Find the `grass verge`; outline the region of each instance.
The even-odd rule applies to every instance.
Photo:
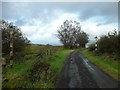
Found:
[[[30,59],[25,61],[22,63],[15,63],[13,67],[14,68],[10,68],[9,64],[6,69],[6,76],[8,80],[8,82],[4,83],[3,84],[3,88],[14,88],[20,85],[20,83],[24,82],[24,75],[28,73],[26,72],[31,69],[30,68],[35,61],[35,56],[33,55],[32,54]]]
[[[86,49],[83,50],[83,54],[87,59],[88,57],[88,61],[89,60],[97,66],[99,67],[108,74],[114,78],[114,79],[119,80],[120,76],[118,74],[118,69],[119,71],[118,67],[119,68],[118,66],[120,63],[116,61],[112,60],[110,59],[112,58],[106,58],[106,56],[102,55],[101,56],[97,56],[94,52],[91,52]]]
[[[36,55],[39,51],[39,50],[43,48],[44,47],[35,46],[31,46],[29,47],[22,53],[24,57],[20,58],[20,62],[16,61],[12,69],[11,69],[9,65],[7,65],[6,70],[6,75],[8,79],[8,82],[3,83],[2,88],[55,88],[56,80],[57,82],[60,71],[62,68],[66,57],[69,53],[73,51],[74,50],[66,50],[60,47],[58,47],[58,51],[52,55],[51,56],[47,56],[41,60],[45,63],[50,64],[49,69],[47,75],[43,68],[42,72],[40,69],[39,71],[40,66],[38,66],[38,70],[35,70],[35,72],[33,72],[33,75],[38,75],[36,76],[32,76],[30,75],[31,71],[31,69],[32,71],[34,64],[35,66],[37,61],[39,64],[39,60],[37,60],[38,58],[37,59]],[[35,80],[35,82],[33,82],[32,83],[31,78],[33,78],[32,80],[36,79]],[[37,78],[34,78],[35,77]]]
[[[44,60],[44,63],[46,63],[50,65],[48,72],[46,77],[45,76],[44,72],[42,73],[41,74],[42,77],[45,78],[47,78],[47,80],[43,79],[42,79],[35,83],[34,87],[43,88],[55,88],[57,81],[58,81],[60,72],[64,64],[64,62],[69,53],[73,51],[74,50],[63,50],[65,49],[61,50],[53,55],[53,56],[49,58],[49,57]]]

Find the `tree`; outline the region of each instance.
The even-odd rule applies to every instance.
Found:
[[[0,23],[0,30],[2,30],[2,53],[8,54],[10,51],[10,31],[12,30],[14,33],[14,52],[19,52],[23,50],[30,42],[22,33],[20,29],[21,28],[17,28],[19,27],[13,25],[12,23],[8,23],[7,21],[3,20],[1,20]]]
[[[88,37],[86,33],[84,32],[80,32],[78,35],[77,39],[77,43],[78,43],[80,47],[85,47],[85,45],[88,41]]]
[[[61,25],[60,29],[58,31],[58,37],[63,44],[65,48],[81,47],[85,47],[85,45],[88,41],[88,37],[86,33],[82,31],[81,32],[81,27],[79,22],[70,20],[71,21],[66,20],[63,24],[64,25]]]

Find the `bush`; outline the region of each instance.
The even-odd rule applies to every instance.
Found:
[[[119,47],[120,46],[120,43],[119,42],[120,41],[119,38],[120,38],[120,33],[118,35],[116,31],[111,34],[108,33],[109,34],[101,37],[101,38],[98,40],[98,47],[97,47],[98,48],[98,52],[100,52],[100,53],[109,53],[110,54],[116,53],[117,54],[120,53],[120,47]],[[118,40],[119,40],[119,41]]]
[[[88,51],[94,51],[95,49],[95,44],[91,44],[88,49],[90,50]]]
[[[117,35],[117,33],[115,30],[112,34],[108,33],[108,35],[102,36],[98,41],[98,48],[97,46],[98,50],[97,52],[101,54],[106,54],[106,53],[110,55],[112,57],[113,57],[114,60],[120,60],[119,57],[120,59],[119,55],[120,57],[120,31]]]

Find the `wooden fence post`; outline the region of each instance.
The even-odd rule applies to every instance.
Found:
[[[14,38],[13,30],[11,30],[10,33],[10,66],[12,69],[13,65],[13,36]]]
[[[6,59],[4,58],[2,58],[2,82],[7,80],[6,77]]]
[[[47,50],[47,55],[49,55],[48,48]]]
[[[50,55],[52,55],[51,50],[50,48]]]

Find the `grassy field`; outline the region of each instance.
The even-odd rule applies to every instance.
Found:
[[[41,46],[28,46],[25,51],[21,53],[25,54],[21,56],[24,56],[20,58],[19,62],[17,61],[16,60],[12,70],[8,64],[6,70],[6,75],[8,79],[8,82],[4,82],[2,87],[5,88],[54,88],[59,76],[59,74],[65,60],[65,59],[69,53],[73,51],[74,50],[68,50],[64,49],[61,47],[56,47],[55,51],[57,52],[52,52],[52,54],[45,56],[41,59],[39,59],[36,55],[42,51],[45,51],[45,47],[46,49],[47,47]],[[41,62],[45,65],[49,65],[49,69],[48,70],[46,74],[44,67],[39,66],[39,62],[40,64]],[[48,47],[50,49],[53,50],[53,47]]]
[[[120,65],[120,63],[117,61],[113,60],[109,57],[107,55],[103,55],[99,56],[94,53],[96,52],[91,52],[86,49],[84,49],[83,52],[84,56],[87,58],[97,66],[101,68],[101,69],[107,73],[115,79],[117,80],[120,79],[120,75],[117,74],[119,74],[118,71],[119,70],[118,67],[119,69],[118,65]]]

